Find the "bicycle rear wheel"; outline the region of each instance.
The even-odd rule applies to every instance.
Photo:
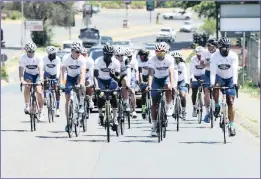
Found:
[[[146,107],[147,112],[147,116],[149,121],[150,124],[151,122],[151,117],[152,119],[151,114],[151,102],[149,98],[147,109]]]
[[[36,131],[36,98],[34,94],[31,99],[30,112],[31,110],[30,115],[31,130],[32,131]]]
[[[178,97],[176,98],[175,109],[175,116],[177,123],[177,131],[179,131],[179,123],[180,109],[179,110],[180,102],[180,98]]]
[[[87,118],[88,120],[89,116],[88,112],[89,114],[88,109],[89,111],[88,107],[89,109],[88,105],[88,101],[84,100],[84,104],[85,110],[84,114],[82,116],[82,120],[83,132],[86,132],[87,130]]]
[[[105,107],[105,112],[106,120],[106,124],[105,127],[106,125],[107,135],[107,142],[110,142],[110,122],[111,110],[109,104],[106,104]]]
[[[158,143],[159,141],[159,144],[162,139],[162,129],[161,114],[161,105],[159,105],[159,107],[157,117],[157,129]]]
[[[162,121],[164,125],[163,127],[162,125],[163,137],[164,139],[166,136],[166,132],[167,122],[167,118],[165,108],[162,107]]]
[[[212,105],[211,106],[209,112],[210,120],[211,124],[211,128],[213,128],[214,124],[213,116]]]
[[[53,105],[52,101],[53,103],[51,93],[49,93],[48,96],[47,104],[48,110],[48,120],[50,124],[53,120]]]
[[[226,144],[226,123],[224,114],[222,114],[220,118],[222,126],[224,140],[224,144]]]
[[[120,112],[119,110],[119,117],[118,118],[120,126],[121,130],[120,128],[121,132],[121,135],[124,135],[125,122],[125,118],[122,107],[122,104],[120,103],[121,104],[119,108]]]
[[[197,104],[197,110],[198,116],[197,114],[198,118],[198,123],[201,124],[202,120],[202,104],[201,95],[198,95]]]

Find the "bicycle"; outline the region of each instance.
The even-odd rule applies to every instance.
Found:
[[[169,89],[151,89],[148,91],[155,91],[160,92],[160,99],[158,103],[157,102],[158,108],[156,109],[157,115],[156,125],[158,140],[158,142],[162,141],[162,139],[166,137],[167,118],[166,111],[166,102],[165,95],[164,95],[166,91],[169,91]]]
[[[213,93],[213,89],[221,89],[222,94],[222,98],[220,106],[221,110],[220,108],[220,113],[219,118],[220,116],[220,122],[219,124],[223,131],[224,143],[225,145],[226,143],[226,128],[228,128],[228,114],[227,110],[226,95],[226,91],[224,90],[231,89],[236,89],[236,96],[238,99],[238,88],[232,87],[213,87],[211,88],[210,86],[209,90],[210,88],[210,93]]]
[[[151,100],[151,96],[149,92],[148,91],[146,98],[146,117],[148,120],[150,124],[152,119],[151,114],[151,105],[152,101]]]
[[[65,89],[72,89],[70,93],[70,98],[68,104],[68,115],[67,119],[68,133],[70,139],[72,137],[73,129],[77,138],[79,135],[80,130],[79,129],[80,123],[79,118],[80,116],[78,110],[79,112],[79,101],[77,97],[77,93],[80,89],[80,87],[76,86],[72,86],[74,87],[69,87]]]
[[[88,107],[90,107],[90,103],[89,96],[87,95],[85,95],[84,102],[84,113],[82,114],[82,118],[81,123],[83,128],[83,132],[86,132],[87,130],[87,121],[89,118],[89,114],[91,113],[91,109]],[[86,87],[86,88],[90,87],[89,85],[84,87]]]
[[[121,89],[123,88],[120,88],[120,92],[118,96],[119,101],[118,104],[118,120],[121,131],[121,135],[125,134],[124,133],[125,123],[125,113],[126,113],[130,112],[125,110],[123,106],[124,106],[123,98],[121,92],[122,92]],[[131,116],[127,116],[128,119]]]
[[[172,116],[175,120],[176,122],[177,120],[177,131],[179,131],[179,120],[182,108],[180,94],[178,89],[176,89],[175,92],[175,97],[174,94],[172,98],[173,98],[174,105],[173,103],[174,107],[174,112]],[[179,86],[182,87],[186,87],[188,88],[188,92],[189,92],[189,88],[186,86]]]
[[[96,92],[102,92],[106,95],[102,97],[105,97],[105,124],[104,126],[106,131],[107,129],[107,142],[110,142],[110,122],[112,119],[111,109],[111,105],[110,101],[112,97],[110,94],[113,93],[113,95],[117,95],[115,93],[119,92],[119,89],[109,90],[111,89],[100,90],[102,89],[96,89]],[[116,131],[116,136],[119,136],[119,131],[121,124],[120,125],[121,120],[118,120],[119,123],[117,128]]]
[[[30,115],[30,122],[31,128],[31,132],[36,131],[36,119],[38,122],[38,120],[40,116],[39,116],[40,114],[39,107],[36,96],[36,87],[41,85],[42,87],[42,84],[38,83],[30,83],[22,84],[21,82],[20,87],[20,89],[22,93],[22,89],[23,85],[30,86],[30,95],[29,104],[30,108],[29,113],[26,113]]]
[[[43,81],[46,81],[48,86],[47,95],[47,101],[48,117],[49,123],[54,122],[54,115],[56,107],[56,98],[54,89],[55,85],[54,87],[54,82],[57,80],[53,79],[46,79]]]

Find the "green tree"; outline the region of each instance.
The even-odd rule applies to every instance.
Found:
[[[205,18],[204,23],[201,27],[200,25],[200,30],[204,31],[209,36],[214,34],[216,30],[216,20],[212,18],[208,18],[210,19],[206,19]]]

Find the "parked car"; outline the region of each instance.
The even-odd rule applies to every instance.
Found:
[[[175,20],[190,20],[192,15],[191,13],[183,12],[181,11],[179,12],[163,13],[162,15],[164,19]]]
[[[164,27],[166,28],[162,28],[156,37],[156,42],[166,41],[170,42],[170,43],[175,41],[176,35],[176,33],[174,29],[169,27]]]
[[[109,44],[111,45],[113,42],[113,41],[112,37],[108,36],[101,36],[101,43],[102,45]]]
[[[187,33],[195,32],[197,28],[196,29],[195,25],[192,24],[192,22],[187,21],[185,22],[184,23],[181,27],[180,30],[180,32],[189,32]]]
[[[88,52],[88,56],[92,58],[94,61],[98,58],[102,56],[103,56],[103,46],[94,46],[90,48]]]

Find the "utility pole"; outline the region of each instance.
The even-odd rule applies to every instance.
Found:
[[[25,35],[25,31],[24,24],[25,26],[24,17],[24,5],[22,0],[21,2],[21,12],[22,16],[21,25],[21,46],[23,50],[24,46],[24,38],[26,38]]]

